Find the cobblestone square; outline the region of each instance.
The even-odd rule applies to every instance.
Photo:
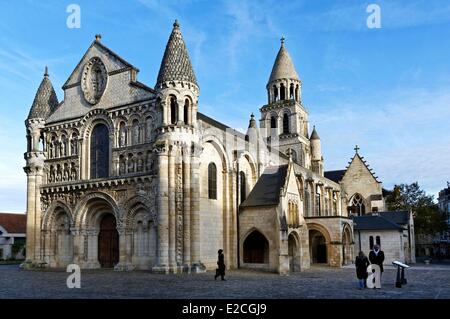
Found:
[[[236,299],[243,298],[266,299],[291,298],[314,299],[411,299],[450,299],[450,267],[437,265],[429,266],[414,266],[406,271],[407,284],[400,288],[395,288],[396,270],[388,266],[382,277],[382,289],[378,290],[367,289],[362,291],[358,290],[354,269],[350,267],[343,268],[313,267],[309,270],[287,276],[280,276],[276,274],[242,270],[228,271],[225,282],[218,280],[214,282],[214,273],[171,275],[163,275],[153,274],[145,271],[117,272],[110,270],[81,270],[81,289],[70,289],[65,285],[69,274],[62,270],[20,270],[17,265],[2,265],[0,269],[0,298],[61,298],[65,299],[80,298],[107,298],[194,299],[198,298],[213,299]]]

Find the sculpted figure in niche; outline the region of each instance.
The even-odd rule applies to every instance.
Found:
[[[125,159],[123,158],[120,159],[119,168],[119,174],[122,175],[126,173],[126,166]]]
[[[124,124],[122,122],[120,130],[119,144],[121,148],[122,147],[126,146],[126,129]]]
[[[75,180],[77,179],[76,175],[77,177],[76,167],[75,169],[75,165],[73,162],[71,165],[71,173],[70,178],[71,180]]]
[[[60,165],[57,166],[56,181],[58,182],[62,180],[62,171]]]
[[[76,155],[78,152],[78,147],[77,147],[78,145],[77,136],[74,134],[71,140],[71,153],[72,155]]]
[[[69,168],[68,164],[64,164],[63,180],[65,181],[69,180]]]
[[[49,158],[53,158],[54,156],[54,145],[53,141],[49,143]]]
[[[133,123],[133,144],[138,144],[140,139],[140,130],[139,125],[136,121],[136,123]]]
[[[128,160],[128,173],[133,173],[134,171],[134,159],[131,155]]]
[[[146,139],[147,141],[151,140],[152,125],[151,118],[148,118],[146,122]]]
[[[66,154],[65,155],[66,150],[64,141],[62,141],[61,144],[60,153],[60,157],[64,157]]]
[[[151,153],[147,153],[146,160],[146,169],[147,171],[151,171],[153,169],[153,165],[151,155]]]
[[[138,172],[142,172],[143,170],[143,161],[142,156],[139,156],[137,164],[137,170]]]

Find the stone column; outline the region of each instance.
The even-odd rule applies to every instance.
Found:
[[[177,108],[178,114],[178,119],[177,124],[183,122],[184,122],[184,102],[182,98],[181,100],[177,100],[178,110]],[[185,122],[184,124],[186,124]]]
[[[192,155],[191,162],[191,177],[190,175],[191,183],[191,212],[190,216],[191,228],[191,255],[192,271],[195,272],[203,271],[204,270],[203,266],[200,261],[200,229],[199,206],[199,196],[200,198],[199,189],[199,158],[196,149]]]
[[[184,243],[183,252],[183,261],[184,267],[186,271],[190,272],[191,256],[191,246],[190,242],[191,240],[190,217],[191,203],[191,199],[190,162],[190,157],[187,153],[190,149],[186,148],[183,154],[183,196],[184,200],[183,207],[183,245]]]
[[[152,270],[159,273],[167,273],[169,262],[168,256],[169,242],[169,236],[168,232],[169,222],[168,214],[169,210],[168,204],[168,156],[163,146],[157,153],[158,175],[158,182],[159,188],[157,194],[157,207],[158,213],[157,228],[157,244],[158,248],[157,261],[157,265]]]
[[[100,264],[98,260],[98,239],[99,231],[95,229],[92,229],[87,232],[88,240],[88,246],[87,267],[90,268],[100,268]]]
[[[135,269],[131,262],[131,236],[132,232],[127,228],[123,226],[118,226],[117,230],[119,234],[119,262],[114,268],[115,271],[129,271]]]
[[[35,185],[36,181],[36,177],[31,169],[26,170],[27,176],[27,222],[26,231],[27,235],[26,246],[26,261],[32,263],[35,259],[35,233],[36,229],[35,224],[35,218],[36,214],[35,209],[35,198],[34,193],[36,188]]]
[[[175,191],[175,159],[176,153],[173,148],[169,150],[168,167],[168,171],[169,181],[168,186],[169,194],[169,215],[168,213],[169,221],[169,261],[170,271],[175,271],[176,267],[176,260],[175,256],[176,250],[176,214]]]
[[[84,264],[84,236],[81,230],[81,229],[76,228],[71,230],[72,233],[74,237],[74,263],[78,264],[81,268]]]

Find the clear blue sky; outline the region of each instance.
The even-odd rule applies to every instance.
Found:
[[[44,66],[48,64],[51,77],[59,98],[63,98],[61,87],[92,41],[96,33],[102,33],[102,42],[141,70],[137,78],[146,85],[154,86],[165,46],[175,18],[179,19],[201,89],[199,104],[200,111],[238,129],[246,129],[250,112],[259,113],[258,109],[267,101],[265,88],[278,48],[281,35],[286,36],[286,44],[303,84],[303,101],[310,113],[310,123],[315,124],[321,138],[326,170],[343,169],[353,155],[355,143],[361,147],[360,151],[387,188],[397,183],[418,181],[430,194],[436,194],[450,179],[450,2],[446,0],[412,1],[317,1],[242,0],[228,1],[164,1],[140,0],[118,1],[23,1],[1,0],[0,7],[0,211],[24,211],[26,202],[26,180],[23,157],[26,147],[24,122],[43,74]],[[69,29],[66,25],[68,4],[77,3],[81,9],[81,29]],[[381,7],[381,29],[368,29],[366,8],[372,2]]]

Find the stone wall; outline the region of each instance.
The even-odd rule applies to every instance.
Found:
[[[368,256],[370,249],[370,243],[369,239],[372,235],[375,243],[376,243],[376,236],[380,236],[380,246],[383,251],[385,255],[385,265],[391,265],[392,262],[396,260],[405,263],[404,248],[404,240],[407,239],[403,237],[403,233],[396,230],[386,230],[374,231],[367,230],[365,231],[360,231],[361,235],[361,249],[359,246],[359,238],[358,232],[356,232],[355,249],[361,250]]]

